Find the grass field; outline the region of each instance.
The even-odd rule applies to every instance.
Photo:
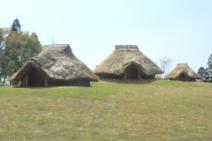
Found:
[[[0,87],[0,141],[90,141],[212,141],[212,84],[202,83],[189,83],[174,81],[156,81],[154,82],[138,82],[128,83],[106,82],[92,83],[92,87],[71,87],[39,88],[26,88],[28,89],[5,87]]]

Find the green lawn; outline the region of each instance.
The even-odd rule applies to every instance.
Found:
[[[206,83],[189,83],[174,81],[156,81],[154,82],[106,82],[92,83],[92,87],[66,87],[40,88],[22,88],[0,87],[0,141],[90,141],[212,141],[212,84]]]

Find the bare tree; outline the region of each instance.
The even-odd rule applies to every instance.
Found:
[[[159,65],[161,69],[163,72],[163,74],[166,74],[167,71],[170,67],[173,61],[169,58],[167,57],[162,57],[161,59],[160,57],[159,64]]]

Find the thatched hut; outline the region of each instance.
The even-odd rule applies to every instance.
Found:
[[[30,59],[23,65],[21,69],[16,72],[11,78],[11,82],[14,84],[18,84],[19,83],[22,87],[43,86],[51,86],[72,85],[77,85],[88,86],[90,85],[90,81],[97,81],[97,76],[83,63],[73,54],[71,49],[69,45],[65,44],[55,44],[53,45],[45,46],[39,55]]]
[[[131,79],[135,80],[144,79],[150,79],[154,78],[156,74],[158,74],[162,73],[161,69],[152,61],[142,53],[136,45],[116,45],[114,50],[100,65],[96,66],[94,73],[103,79]]]
[[[188,64],[178,64],[176,68],[173,68],[175,69],[171,71],[165,78],[165,79],[174,80],[189,81],[194,81],[198,78],[199,78],[198,74],[193,71],[189,66]]]

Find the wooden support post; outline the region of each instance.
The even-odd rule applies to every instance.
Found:
[[[28,73],[26,76],[25,87],[28,87],[29,78]]]
[[[137,76],[138,80],[141,80],[140,70],[137,70]]]
[[[44,79],[45,83],[44,81],[45,84],[45,87],[48,87],[48,81],[46,75]]]

